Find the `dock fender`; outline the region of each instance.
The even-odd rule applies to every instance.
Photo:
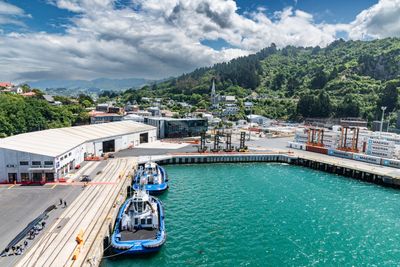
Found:
[[[133,197],[132,196],[132,187],[131,186],[127,186],[127,198]]]
[[[111,242],[110,241],[110,237],[107,235],[105,235],[103,239],[103,252],[104,250],[103,254],[106,256],[110,255],[110,246]]]

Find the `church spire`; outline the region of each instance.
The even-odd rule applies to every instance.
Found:
[[[213,77],[212,82],[211,95],[214,96],[215,96],[215,92],[216,94],[215,89],[215,80]]]
[[[218,105],[217,97],[215,87],[215,78],[212,78],[211,96],[210,103],[211,101],[211,106],[212,108],[216,108]]]

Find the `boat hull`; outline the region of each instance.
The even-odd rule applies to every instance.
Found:
[[[144,189],[149,192],[150,195],[159,195],[165,192],[169,188],[168,183],[161,183],[163,184],[155,185],[146,185],[145,184]],[[139,190],[139,186],[138,184],[134,184],[133,187],[134,190]]]
[[[154,248],[144,248],[142,247],[134,248],[126,250],[121,249],[113,248],[113,252],[116,254],[134,256],[144,255],[147,254],[151,254],[159,252],[161,250],[161,246]]]

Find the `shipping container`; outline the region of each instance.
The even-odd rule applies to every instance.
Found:
[[[323,147],[319,147],[307,145],[306,147],[306,151],[317,153],[324,154],[328,154],[328,149]]]
[[[370,138],[368,141],[369,146],[370,145],[387,146],[394,146],[394,142],[389,141],[385,140],[375,139]]]
[[[382,159],[382,165],[396,168],[400,168],[400,160],[390,159]]]
[[[353,153],[349,152],[342,151],[331,149],[328,150],[328,155],[334,156],[337,157],[349,159],[353,159]]]
[[[290,148],[302,150],[306,150],[306,144],[304,143],[288,142],[289,149]]]
[[[381,158],[379,157],[366,155],[364,154],[353,154],[353,159],[359,161],[361,161],[374,164],[380,165],[381,163]]]
[[[385,158],[393,158],[393,153],[384,152],[382,151],[369,151],[367,150],[366,154],[373,156],[375,156]]]

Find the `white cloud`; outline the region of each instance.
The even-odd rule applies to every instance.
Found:
[[[1,0],[0,1],[0,25],[11,24],[19,25],[21,26],[25,25],[17,18],[24,17],[30,17],[30,15],[26,14],[25,13],[22,9],[14,5],[5,2]]]
[[[310,13],[289,7],[275,14],[273,18],[268,17],[262,10],[256,10],[252,13],[239,14],[237,4],[232,0],[133,0],[129,6],[123,6],[119,0],[48,0],[48,2],[60,8],[76,13],[64,34],[34,33],[0,35],[0,57],[4,63],[0,68],[0,80],[73,79],[88,79],[102,77],[124,78],[129,77],[162,78],[190,71],[197,67],[207,66],[258,51],[274,42],[279,48],[287,45],[302,46],[325,46],[334,40],[338,31],[349,31],[353,38],[359,38],[356,33],[361,30],[372,36],[377,26],[376,19],[383,11],[390,1],[382,0],[377,5],[361,13],[352,24],[336,24],[316,23]],[[201,40],[224,40],[230,47],[216,50],[201,44]],[[400,24],[395,24],[392,18],[393,29],[387,30],[388,34]]]
[[[378,3],[367,9],[361,12],[356,18],[349,26],[349,37],[353,39],[378,38],[382,38],[396,36],[400,36],[400,0],[380,0]]]
[[[16,6],[5,2],[4,1],[0,1],[0,14],[3,15],[24,15],[25,12],[23,10]]]

